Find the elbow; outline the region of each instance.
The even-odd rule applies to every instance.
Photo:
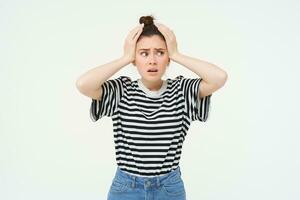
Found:
[[[83,83],[81,79],[77,79],[75,83],[76,88],[80,91],[82,91],[84,83]]]
[[[219,80],[217,85],[220,87],[223,87],[225,84],[228,78],[228,75],[225,71],[221,73],[219,77]]]
[[[222,76],[222,80],[224,83],[225,85],[225,81],[226,82],[228,78],[228,75],[225,71]]]

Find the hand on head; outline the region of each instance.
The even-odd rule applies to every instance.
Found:
[[[141,34],[143,30],[145,21],[142,23],[140,20],[140,24],[130,31],[125,41],[124,48],[124,53],[123,57],[125,57],[130,62],[134,62],[135,58],[136,46],[137,41]],[[176,55],[179,54],[177,47],[177,43],[176,38],[174,33],[171,29],[164,25],[159,23],[153,22],[153,20],[150,20],[151,24],[152,23],[156,26],[158,31],[163,35],[165,39],[168,52],[169,58],[173,60]]]
[[[174,55],[178,54],[177,43],[176,38],[174,33],[171,29],[164,25],[159,23],[154,22],[154,24],[163,35],[166,41],[167,46],[168,50],[169,57],[172,59],[173,59]]]
[[[124,46],[124,53],[123,57],[126,57],[130,62],[134,61],[135,58],[136,42],[143,30],[144,24],[140,24],[130,31],[130,32],[126,38]]]

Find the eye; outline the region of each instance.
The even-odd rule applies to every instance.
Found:
[[[145,56],[149,55],[148,54],[147,52],[141,52],[140,55]],[[162,51],[157,51],[157,54],[160,55],[164,55],[164,52]]]
[[[141,55],[144,56],[143,54],[149,55],[148,54],[147,52],[141,52]]]
[[[159,51],[157,52],[161,54],[159,55],[164,55],[164,52],[163,51]]]

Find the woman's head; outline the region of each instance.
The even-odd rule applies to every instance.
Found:
[[[164,36],[162,34],[157,28],[153,22],[154,18],[151,16],[142,16],[139,20],[139,24],[144,24],[143,30],[138,39],[136,45],[136,51],[134,65],[136,65],[138,71],[142,78],[148,81],[153,82],[160,81],[162,76],[163,76],[170,61],[168,54],[167,47]],[[150,72],[155,71],[157,72]]]

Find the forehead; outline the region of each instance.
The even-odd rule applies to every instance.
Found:
[[[160,36],[154,35],[150,37],[145,36],[140,39],[137,44],[137,49],[144,49],[161,48],[166,48],[166,46],[165,42]]]

